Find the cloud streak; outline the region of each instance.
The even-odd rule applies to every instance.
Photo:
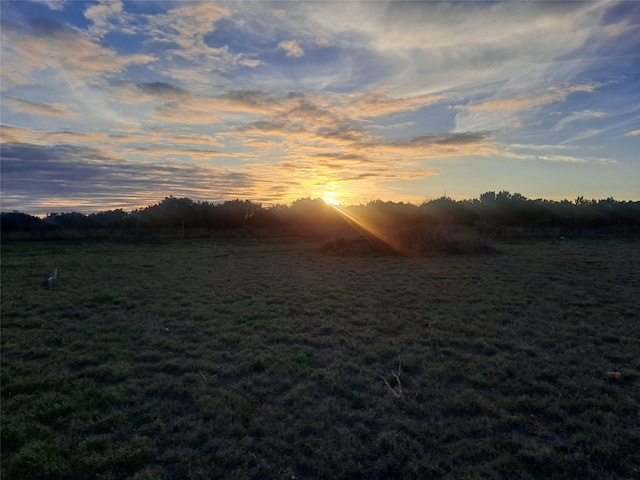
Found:
[[[494,98],[481,102],[464,105],[456,105],[453,109],[464,112],[456,116],[457,131],[479,130],[484,128],[496,130],[521,127],[523,123],[522,116],[534,109],[540,109],[549,104],[566,101],[567,97],[576,93],[594,93],[601,84],[581,84],[562,87],[551,87],[537,94],[520,95],[512,97]],[[575,113],[574,115],[557,122],[564,125],[578,119]],[[593,116],[589,118],[600,118]]]
[[[99,209],[107,205],[130,209],[138,205],[154,203],[168,191],[196,199],[211,200],[243,196],[247,192],[253,192],[256,182],[251,175],[226,168],[165,162],[125,162],[94,148],[63,144],[52,147],[24,144],[5,144],[2,149],[3,153],[2,176],[3,208],[9,210],[28,204],[29,210],[44,214],[43,205],[69,205],[69,200],[78,197],[95,197],[93,207]],[[28,197],[24,194],[27,190],[31,193]],[[113,189],[114,184],[118,185],[117,189]]]
[[[564,130],[570,123],[588,120],[591,119],[597,119],[604,118],[608,115],[604,112],[598,112],[588,110],[580,112],[575,112],[565,117],[556,124],[553,128],[554,131]]]
[[[63,105],[57,104],[50,104],[37,102],[33,102],[21,99],[10,97],[4,98],[4,103],[10,106],[14,111],[36,115],[43,115],[61,118],[75,118],[79,115],[77,113],[69,110]]]

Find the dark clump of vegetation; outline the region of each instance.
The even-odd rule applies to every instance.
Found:
[[[640,202],[618,201],[611,198],[600,200],[587,200],[581,197],[571,201],[531,200],[519,194],[485,192],[478,199],[457,201],[444,197],[426,202],[419,206],[405,203],[372,201],[365,205],[332,207],[320,199],[301,199],[288,206],[278,205],[267,208],[248,200],[234,200],[216,204],[171,196],[156,204],[127,213],[121,210],[106,211],[87,215],[79,213],[53,213],[41,218],[18,212],[1,213],[2,238],[44,239],[61,238],[106,238],[162,236],[192,237],[226,235],[345,237],[363,233],[362,224],[396,238],[421,235],[425,241],[414,247],[421,251],[427,244],[445,251],[486,250],[491,246],[480,239],[525,236],[599,235],[607,234],[634,235],[640,233]],[[442,234],[445,230],[457,238],[444,245]],[[480,235],[474,240],[471,230]]]
[[[1,253],[1,463],[3,479],[273,479],[456,479],[465,478],[634,479],[640,470],[640,306],[638,269],[640,246],[635,238],[512,239],[498,242],[502,255],[330,255],[319,253],[321,239],[156,238],[143,241],[125,240],[3,242]],[[55,266],[55,279],[46,281]]]

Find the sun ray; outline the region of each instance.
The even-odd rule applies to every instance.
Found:
[[[392,249],[404,255],[409,255],[410,253],[399,241],[380,228],[365,219],[350,212],[339,205],[327,202],[331,207],[357,229],[366,234],[375,237],[376,240],[380,241]]]

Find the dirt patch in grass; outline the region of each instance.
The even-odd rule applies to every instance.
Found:
[[[187,239],[149,242],[9,242],[2,244],[2,469],[4,478],[130,478],[134,479],[277,478],[561,478],[636,478],[640,469],[640,324],[639,278],[640,242],[627,240],[550,240],[499,244],[502,255],[404,257],[393,255],[326,255],[315,242]],[[46,280],[52,268],[58,267],[58,278],[49,285]]]

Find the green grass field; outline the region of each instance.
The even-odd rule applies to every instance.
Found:
[[[500,253],[483,255],[437,255],[422,257],[321,253],[319,242],[239,239],[178,239],[174,240],[60,242],[6,242],[2,244],[2,439],[2,477],[8,479],[474,479],[631,479],[640,477],[640,244],[639,240],[536,240],[499,244]],[[46,280],[52,267],[58,267],[58,278],[49,285]]]

